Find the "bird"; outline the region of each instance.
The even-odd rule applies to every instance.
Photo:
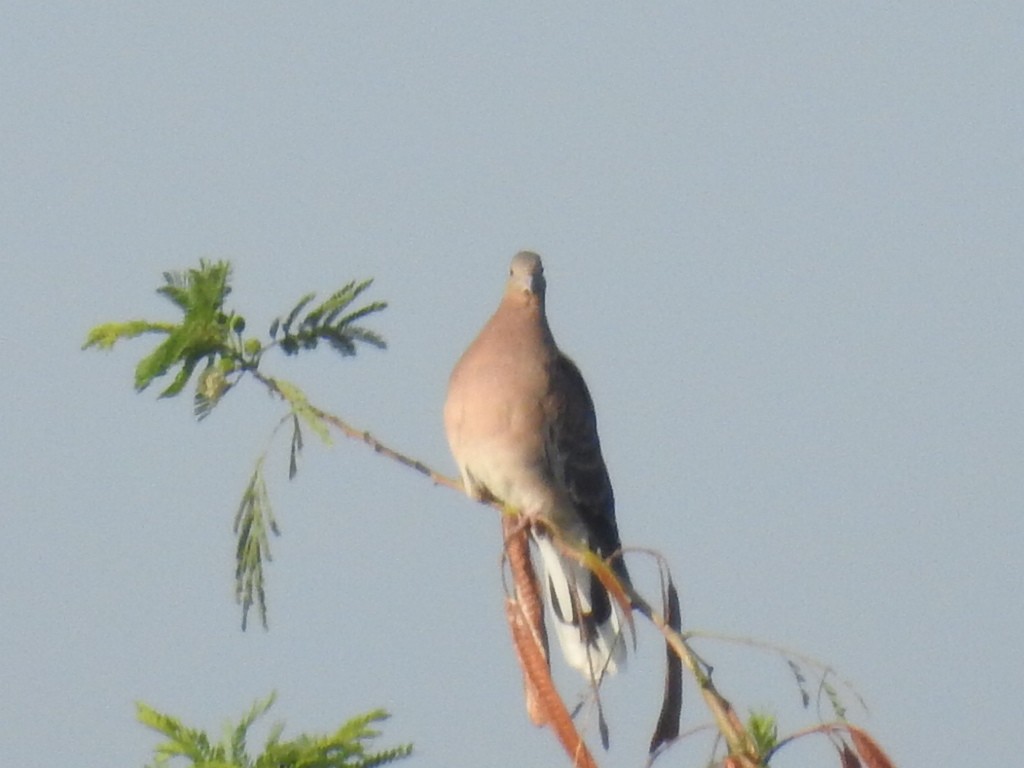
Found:
[[[476,500],[493,499],[523,515],[527,521],[543,518],[568,544],[587,548],[606,560],[625,589],[630,579],[621,555],[613,490],[600,447],[594,403],[583,377],[575,363],[558,349],[549,326],[545,302],[546,288],[542,260],[535,252],[522,251],[512,259],[504,293],[497,309],[459,359],[450,376],[444,410],[445,432],[467,494]],[[617,607],[600,581],[575,559],[560,552],[543,525],[530,525],[531,535],[538,549],[544,573],[542,590],[566,662],[595,684],[624,665],[627,651]]]

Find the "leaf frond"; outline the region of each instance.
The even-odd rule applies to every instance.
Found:
[[[171,384],[164,389],[160,397],[171,397],[180,393],[187,384],[199,361],[204,357],[230,354],[229,335],[237,319],[223,313],[224,300],[231,290],[229,283],[231,268],[227,261],[211,262],[202,259],[199,267],[180,272],[164,273],[165,284],[156,290],[182,311],[184,316],[179,323],[145,321],[141,320],[107,323],[95,327],[88,334],[83,348],[111,349],[118,341],[149,333],[166,334],[167,338],[137,364],[135,374],[135,388],[140,391],[146,389],[154,379],[164,376],[177,366],[181,366]]]
[[[386,764],[411,754],[412,746],[408,744],[372,752],[366,743],[380,735],[368,724],[386,719],[388,714],[381,710],[358,716],[345,723],[333,733],[322,735],[301,734],[290,740],[282,741],[283,723],[272,725],[261,755],[252,756],[247,753],[247,737],[253,724],[265,715],[274,702],[276,694],[272,693],[266,698],[255,702],[236,724],[228,724],[221,742],[214,744],[205,732],[185,726],[179,719],[159,712],[145,704],[137,703],[137,717],[139,721],[168,739],[154,747],[154,766],[163,766],[173,758],[186,758],[196,768],[368,768]]]
[[[758,755],[768,755],[772,753],[778,744],[778,727],[776,718],[767,712],[750,712],[747,725],[747,729],[754,742]]]
[[[181,392],[189,381],[199,361],[199,358],[193,357],[188,357],[180,361],[181,367],[171,384],[160,393],[159,398],[166,398],[175,396]]]
[[[270,330],[271,336],[284,352],[289,355],[316,348],[320,342],[325,342],[342,356],[353,356],[361,343],[381,349],[387,348],[382,336],[371,330],[354,325],[355,321],[383,310],[388,305],[384,301],[375,301],[354,310],[348,311],[354,300],[372,284],[372,279],[361,281],[351,281],[319,304],[302,314],[313,301],[316,294],[306,294],[284,319],[278,318],[273,321]]]
[[[268,532],[279,536],[277,524],[274,518],[263,474],[264,456],[257,463],[235,515],[234,530],[237,536],[235,585],[236,601],[242,605],[242,629],[246,630],[249,610],[255,604],[264,628],[268,628],[264,575],[264,562],[272,561]]]
[[[311,292],[303,296],[293,309],[290,312],[285,320],[281,324],[281,329],[286,336],[290,335],[290,330],[292,325],[299,314],[315,297],[315,292]]]
[[[825,695],[830,704],[835,715],[841,721],[845,721],[847,710],[841,699],[837,689],[831,684],[827,678],[822,678],[820,686],[822,691]]]
[[[324,444],[330,446],[332,443],[327,422],[314,410],[304,392],[290,382],[280,379],[273,379],[274,384],[280,394],[289,404],[294,415],[303,421],[314,431]],[[298,447],[301,451],[301,434],[298,439]]]
[[[88,334],[82,350],[94,347],[104,350],[111,350],[117,342],[123,339],[131,339],[146,333],[170,333],[177,327],[174,323],[154,322],[140,320],[104,323],[91,329]]]

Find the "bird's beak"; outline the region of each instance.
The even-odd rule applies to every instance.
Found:
[[[509,279],[509,288],[516,291],[539,296],[543,295],[544,289],[544,279],[542,273],[513,273]]]

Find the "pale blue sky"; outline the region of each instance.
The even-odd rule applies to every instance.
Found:
[[[232,595],[232,512],[280,408],[253,388],[236,392],[201,426],[190,420],[190,402],[134,395],[130,376],[146,340],[105,355],[77,351],[88,328],[104,320],[175,315],[153,292],[163,271],[223,257],[236,265],[235,305],[259,328],[303,293],[374,275],[373,296],[393,303],[376,324],[392,345],[354,360],[267,358],[271,371],[301,383],[314,400],[440,469],[452,471],[439,416],[448,370],[497,302],[509,257],[527,247],[545,256],[552,328],[590,381],[627,545],[658,547],[673,564],[689,627],[776,641],[828,660],[856,682],[872,714],[851,710],[903,765],[1001,765],[1024,752],[1020,723],[1024,458],[1024,9],[1017,3],[652,3],[637,11],[606,5],[173,3],[158,4],[7,3],[0,11],[0,342],[5,470],[0,477],[0,744],[9,765],[142,765],[156,739],[132,720],[137,698],[215,730],[273,688],[290,729],[326,729],[357,712],[383,705],[394,713],[386,739],[416,743],[415,766],[564,764],[552,737],[527,724],[503,616],[495,516],[352,444],[309,448],[296,483],[287,484],[284,451],[271,466],[271,489],[283,530],[270,572],[271,631],[241,633]],[[602,765],[641,766],[660,693],[662,646],[644,627],[638,656],[604,695],[614,745]],[[753,706],[777,712],[784,730],[807,724],[786,667],[770,656],[703,642],[720,686],[743,713]],[[830,765],[828,749],[811,742],[780,754],[777,766]],[[708,741],[696,738],[663,759],[663,765],[701,765]],[[686,728],[707,719],[688,689]]]

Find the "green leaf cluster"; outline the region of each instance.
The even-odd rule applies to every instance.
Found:
[[[275,319],[270,328],[270,335],[286,354],[295,354],[301,350],[314,348],[323,340],[342,355],[355,355],[357,343],[365,343],[382,349],[386,347],[385,341],[376,333],[355,322],[387,307],[386,302],[376,301],[353,311],[347,312],[353,301],[372,284],[372,279],[359,282],[353,281],[334,293],[328,299],[302,315],[303,311],[315,300],[315,293],[306,294],[285,317]]]
[[[138,363],[135,374],[135,388],[140,391],[175,368],[180,368],[170,384],[162,391],[161,397],[175,396],[185,388],[198,364],[205,358],[212,364],[215,358],[229,352],[231,335],[244,329],[244,319],[223,311],[224,300],[230,292],[230,265],[224,261],[213,263],[202,260],[199,267],[182,272],[164,272],[165,284],[156,291],[169,300],[183,312],[183,319],[179,324],[138,321],[105,324],[92,329],[83,348],[94,346],[109,350],[119,340],[153,332],[165,334],[166,339]]]
[[[747,730],[754,742],[758,755],[766,756],[771,754],[778,745],[778,727],[776,718],[769,713],[753,711],[749,716],[747,724]]]
[[[137,703],[137,716],[139,721],[167,739],[155,747],[153,761],[148,768],[164,768],[174,760],[200,768],[368,768],[389,763],[411,754],[412,746],[407,744],[380,751],[370,751],[367,744],[381,734],[371,726],[388,718],[385,710],[376,710],[352,718],[332,733],[324,735],[301,735],[289,740],[282,740],[284,725],[278,722],[271,728],[262,753],[252,756],[247,753],[248,731],[255,722],[269,710],[276,697],[272,694],[265,699],[256,702],[236,725],[228,725],[222,740],[215,742],[203,731],[187,726],[179,719],[158,711],[143,703]]]
[[[236,558],[236,601],[242,605],[242,629],[246,629],[248,613],[253,604],[257,605],[263,627],[267,628],[267,612],[264,582],[264,561],[271,561],[269,534],[279,535],[279,530],[273,514],[263,474],[264,455],[257,462],[235,515],[234,530],[237,537]]]
[[[352,281],[312,309],[306,311],[315,298],[313,293],[305,295],[285,317],[273,321],[268,340],[245,335],[246,322],[243,316],[224,306],[231,291],[231,265],[227,262],[201,260],[198,268],[164,273],[164,285],[156,290],[182,312],[179,323],[143,320],[103,323],[89,332],[83,347],[110,350],[119,341],[153,333],[164,335],[164,340],[137,364],[134,383],[137,390],[145,390],[157,379],[173,373],[173,378],[159,397],[174,397],[184,390],[201,364],[205,364],[195,384],[194,411],[198,419],[204,419],[246,372],[258,372],[263,353],[277,345],[288,355],[316,348],[321,340],[344,356],[355,355],[359,343],[382,349],[387,345],[380,335],[356,322],[385,308],[387,302],[375,301],[358,308],[352,308],[353,301],[372,285],[372,280]]]

